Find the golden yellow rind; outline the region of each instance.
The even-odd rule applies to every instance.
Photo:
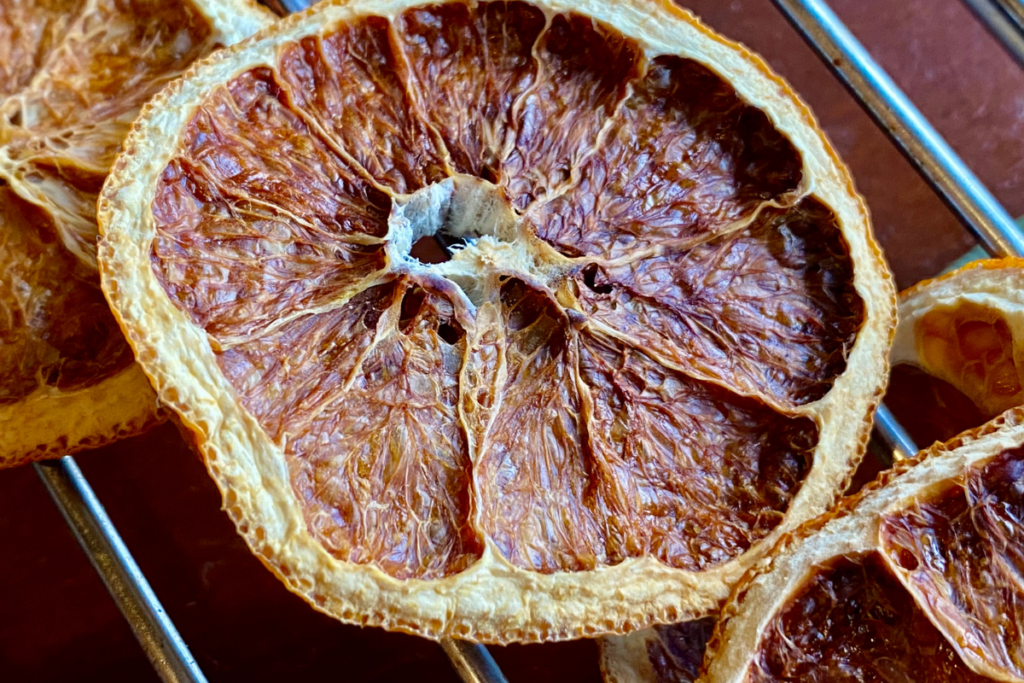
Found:
[[[104,290],[140,362],[163,400],[195,434],[211,474],[223,492],[225,508],[255,554],[291,588],[320,610],[349,623],[379,626],[433,638],[452,637],[495,643],[557,640],[636,630],[657,623],[670,623],[714,612],[749,565],[797,524],[831,507],[862,457],[870,429],[872,411],[883,395],[888,369],[887,352],[895,324],[895,290],[870,228],[867,209],[812,115],[782,80],[772,74],[758,57],[708,31],[694,17],[665,0],[549,2],[539,6],[551,12],[574,11],[605,22],[638,41],[649,55],[671,53],[693,58],[725,77],[746,101],[761,108],[804,156],[805,188],[835,210],[855,261],[855,286],[866,305],[865,323],[849,357],[849,367],[825,398],[798,411],[818,419],[822,435],[810,473],[780,527],[739,558],[700,574],[672,569],[648,557],[588,572],[543,575],[510,565],[489,540],[481,559],[462,573],[438,581],[395,580],[374,567],[337,561],[310,536],[291,488],[282,448],[270,442],[254,418],[241,408],[234,390],[220,373],[207,335],[167,298],[150,265],[150,247],[156,232],[150,208],[156,185],[199,101],[209,90],[258,65],[273,65],[283,44],[305,35],[324,33],[340,23],[368,14],[390,17],[423,2],[410,0],[331,1],[284,20],[240,45],[209,57],[154,99],[137,122],[100,198],[100,264]]]

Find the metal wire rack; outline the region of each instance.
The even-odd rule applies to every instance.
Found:
[[[1024,237],[1014,221],[837,17],[824,0],[772,0],[827,65],[987,251],[992,256],[1024,256]],[[59,460],[33,465],[131,628],[158,675],[167,683],[205,683],[206,679],[72,457],[67,456]],[[1024,0],[962,0],[987,26],[1019,64],[1024,68]],[[455,640],[440,643],[460,677],[468,683],[506,683],[505,677],[485,647]],[[887,408],[883,404],[875,417],[875,433],[895,459],[909,457],[919,449]],[[287,13],[302,10],[310,4],[303,0],[275,0]]]

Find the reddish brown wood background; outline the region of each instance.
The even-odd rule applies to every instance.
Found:
[[[340,625],[308,608],[273,579],[249,553],[219,509],[219,494],[172,427],[165,426],[143,436],[79,457],[80,464],[212,683],[235,681],[457,681],[438,646],[412,637]],[[31,467],[0,472],[0,681],[156,681],[132,635],[56,511]],[[1024,76],[957,0],[832,0],[835,9],[1014,216],[1024,213]],[[877,232],[902,287],[934,273],[973,244],[969,237],[766,0],[687,0],[687,4],[717,29],[758,51],[805,96],[850,166],[873,211]],[[595,645],[587,640],[564,644],[492,649],[512,683],[599,681]]]

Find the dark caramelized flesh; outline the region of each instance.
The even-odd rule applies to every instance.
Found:
[[[757,656],[746,677],[749,683],[787,682],[798,683],[860,683],[869,681],[883,683],[980,683],[991,680],[970,671],[876,553],[837,558],[824,565],[815,567],[797,595],[766,625]]]
[[[103,298],[95,265],[95,197],[130,125],[144,102],[195,59],[213,48],[210,26],[188,2],[165,3],[152,0],[101,0],[97,2],[0,0],[0,299],[0,404],[18,402],[42,386],[66,391],[87,388],[125,368],[133,356]]]
[[[1024,450],[1016,449],[1004,452],[982,466],[971,467],[961,479],[950,483],[944,491],[929,496],[903,512],[891,514],[883,521],[881,536],[884,552],[922,602],[928,604],[945,635],[969,661],[982,661],[989,669],[1017,679],[1024,677],[1024,494]]]
[[[715,619],[709,617],[703,619],[685,622],[668,626],[659,626],[654,629],[655,637],[647,642],[647,654],[657,683],[693,683],[697,680],[706,647],[714,629]]]
[[[811,467],[819,426],[797,408],[824,396],[841,372],[865,314],[853,285],[852,259],[831,211],[815,199],[797,200],[802,173],[799,155],[761,112],[745,105],[725,82],[694,62],[669,57],[646,62],[636,44],[608,26],[574,14],[549,15],[524,2],[450,3],[412,8],[393,19],[366,18],[279,46],[280,63],[250,70],[206,95],[162,177],[152,209],[157,224],[152,266],[172,299],[208,333],[225,375],[269,436],[284,450],[309,530],[338,558],[373,565],[398,578],[435,578],[459,572],[479,557],[487,538],[512,564],[540,572],[583,571],[647,556],[679,569],[701,571],[737,557],[777,527]],[[475,205],[561,274],[554,277],[495,266],[462,293],[467,281],[388,255],[413,194],[441,201],[446,176],[473,190]],[[495,243],[513,239],[486,224],[478,229]],[[439,222],[463,225],[447,214]]]
[[[963,432],[980,426],[991,418],[980,411],[970,398],[950,384],[908,364],[901,364],[893,367],[885,400],[898,420],[907,430],[917,445],[926,446],[935,442],[946,442]]]

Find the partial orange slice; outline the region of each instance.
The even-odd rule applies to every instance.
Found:
[[[833,504],[862,456],[873,408],[884,387],[895,306],[891,281],[850,180],[804,106],[756,57],[716,36],[669,2],[441,2],[361,0],[323,4],[209,60],[158,96],[138,122],[100,199],[104,290],[160,396],[192,430],[241,534],[288,586],[339,620],[498,643],[623,632],[716,610],[734,582],[781,534]],[[419,260],[424,240],[448,249],[440,263]]]
[[[1024,513],[1024,411],[1014,408],[984,426],[945,445],[936,445],[887,473],[865,491],[781,541],[769,558],[740,584],[724,611],[708,650],[702,682],[899,680],[908,682],[949,681],[1024,681],[1024,609],[1024,534],[1021,523]]]
[[[195,60],[221,45],[232,44],[268,23],[268,14],[242,0],[126,1],[74,0],[50,2],[0,1],[0,231],[0,467],[77,451],[141,431],[159,419],[157,401],[101,295],[96,260],[96,198],[131,123],[144,103]]]
[[[900,322],[890,357],[898,380],[894,389],[902,391],[908,387],[940,405],[945,424],[930,424],[923,411],[903,410],[899,415],[920,439],[948,439],[963,429],[976,426],[1012,407],[1024,404],[1024,260],[1011,258],[977,261],[945,276],[922,283],[900,294],[899,311]]]

